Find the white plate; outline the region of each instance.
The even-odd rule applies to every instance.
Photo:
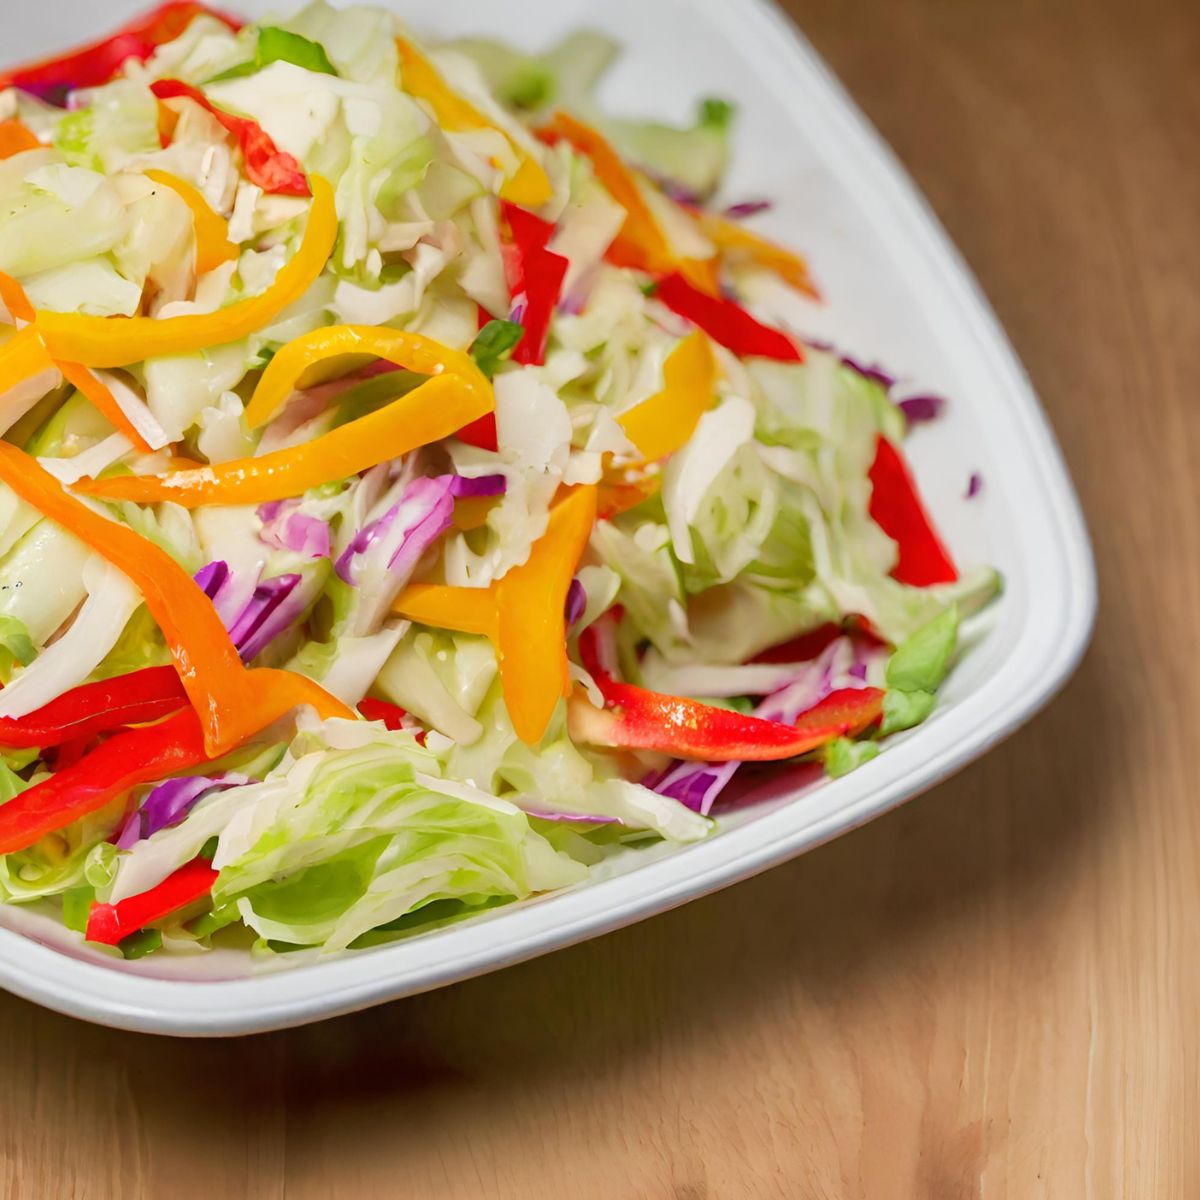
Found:
[[[312,964],[248,975],[245,959],[233,954],[115,963],[89,950],[47,917],[8,907],[0,911],[0,985],[51,1008],[112,1026],[179,1035],[229,1035],[300,1024],[429,989],[513,963],[639,920],[759,872],[875,817],[961,768],[1033,715],[1068,677],[1088,642],[1095,608],[1095,580],[1086,530],[1056,445],[1027,379],[972,278],[910,181],[817,56],[779,13],[760,0],[514,0],[499,6],[491,0],[408,0],[397,5],[417,29],[448,35],[479,31],[548,43],[574,27],[599,25],[629,47],[605,97],[614,109],[684,119],[697,97],[713,91],[737,101],[740,115],[730,198],[768,196],[777,202],[762,228],[807,250],[829,300],[827,310],[796,306],[796,327],[891,368],[952,400],[945,418],[914,435],[910,451],[937,519],[961,563],[994,562],[1005,574],[1006,590],[979,631],[979,642],[948,681],[940,710],[924,727],[891,742],[879,758],[840,781],[772,788],[773,795],[724,819],[720,835],[687,849],[630,854],[609,877],[408,941]],[[20,60],[97,32],[141,7],[130,0],[58,0],[8,13],[3,55]],[[982,495],[966,502],[967,477],[977,470],[985,480]],[[253,1],[241,10],[261,14],[288,4]]]

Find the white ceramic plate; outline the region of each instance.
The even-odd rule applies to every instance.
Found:
[[[963,566],[992,562],[1004,573],[1007,590],[976,631],[978,642],[948,682],[939,711],[924,727],[890,742],[881,757],[840,781],[774,786],[770,795],[722,820],[721,834],[694,847],[629,854],[604,878],[571,891],[499,910],[463,925],[329,961],[251,973],[246,958],[230,953],[116,963],[88,949],[48,917],[14,908],[0,908],[0,985],[43,1005],[111,1026],[179,1035],[235,1035],[314,1021],[477,975],[625,925],[752,875],[875,817],[951,774],[1030,718],[1069,676],[1087,643],[1094,615],[1095,584],[1087,533],[1056,445],[1028,381],[978,288],[914,187],[818,57],[780,14],[759,0],[555,0],[393,0],[415,29],[448,36],[480,31],[545,44],[581,25],[601,26],[629,47],[605,97],[614,110],[684,119],[698,96],[715,92],[735,100],[741,110],[729,198],[768,196],[777,203],[762,228],[806,250],[828,297],[827,309],[797,303],[791,318],[804,334],[826,337],[858,356],[879,362],[952,401],[945,417],[912,437],[911,454],[933,512]],[[19,61],[102,31],[142,7],[136,0],[57,0],[8,13],[3,55]],[[228,1],[249,15],[266,14],[290,2]],[[965,501],[968,477],[977,470],[985,481],[981,496]]]

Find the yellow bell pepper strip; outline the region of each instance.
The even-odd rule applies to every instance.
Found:
[[[386,360],[416,373],[435,377],[446,375],[458,378],[466,391],[477,394],[484,405],[482,413],[494,410],[494,399],[490,383],[469,355],[424,336],[383,327],[341,325],[318,329],[291,341],[276,354],[263,374],[246,409],[246,420],[251,429],[261,427],[281,408],[296,388],[305,371],[321,363],[341,357],[367,355]]]
[[[230,751],[297,706],[311,704],[322,718],[354,716],[348,708],[306,677],[286,671],[245,668],[211,601],[189,575],[164,551],[132,530],[97,513],[65,490],[36,460],[13,445],[0,441],[0,479],[28,504],[64,528],[129,577],[141,593],[148,610],[161,629],[187,696],[201,723],[205,748],[212,758]]]
[[[400,592],[392,611],[419,623],[488,637],[497,649],[506,708],[518,736],[527,744],[536,745],[545,733],[560,698],[570,695],[569,666],[566,653],[566,603],[568,591],[596,520],[597,488],[590,486],[577,488],[552,509],[546,533],[536,542],[526,563],[513,569],[486,590],[415,584]]]
[[[546,533],[535,543],[527,563],[504,576],[497,585],[499,666],[507,710],[519,737],[530,746],[539,743],[560,699],[570,696],[571,686],[566,648],[566,604],[568,591],[595,524],[597,495],[595,487],[582,487],[552,508]]]
[[[322,177],[311,177],[313,199],[301,244],[265,292],[209,314],[188,315],[162,319],[146,317],[100,317],[42,311],[37,314],[37,325],[52,356],[92,367],[108,368],[124,366],[150,358],[193,352],[239,340],[267,326],[282,310],[299,298],[322,273],[334,246],[339,229],[333,189]]]
[[[55,365],[34,325],[27,325],[12,336],[0,349],[0,396],[5,395],[13,388],[46,371],[54,369]]]
[[[28,150],[42,148],[43,144],[37,137],[23,122],[16,118],[0,121],[0,160],[9,158]]]
[[[237,260],[241,249],[228,239],[228,223],[213,210],[199,190],[186,181],[168,172],[153,169],[145,172],[146,177],[176,193],[192,212],[195,238],[195,267],[197,275],[203,275],[225,262]]]
[[[680,258],[674,252],[666,235],[643,195],[636,175],[624,162],[608,140],[596,130],[564,112],[555,112],[550,124],[538,132],[538,136],[552,144],[561,139],[568,141],[576,151],[591,160],[597,179],[626,212],[625,222],[606,256],[614,265],[641,270],[656,276],[679,271],[697,287],[714,295],[719,291],[714,262]]]
[[[472,386],[455,374],[432,377],[413,392],[372,413],[303,444],[264,455],[160,475],[84,479],[74,485],[77,492],[106,500],[126,500],[142,503],[174,502],[191,509],[210,504],[234,505],[257,504],[294,497],[322,484],[350,476],[403,455],[416,448],[448,437],[464,424],[479,417],[493,402],[490,395]]]
[[[67,380],[119,431],[131,441],[136,448],[149,454],[153,449],[123,411],[109,388],[87,368],[78,363],[58,362],[58,366]]]
[[[675,452],[690,440],[703,414],[711,405],[717,381],[717,362],[708,338],[698,329],[680,342],[667,357],[663,367],[665,388],[617,418],[623,430],[647,462],[656,461]]]
[[[413,584],[402,590],[393,604],[393,612],[420,624],[456,632],[485,636],[494,642],[498,640],[497,584],[487,588],[469,588],[430,584]]]
[[[396,43],[400,58],[402,87],[409,94],[425,102],[442,128],[454,132],[489,129],[499,132],[510,145],[518,160],[518,169],[503,183],[499,194],[503,199],[528,208],[538,208],[545,204],[553,194],[551,183],[544,169],[528,151],[472,104],[451,89],[435,66],[407,39],[397,38]]]
[[[36,313],[23,288],[17,280],[8,274],[0,272],[0,297],[11,316],[17,321],[32,323],[36,317]]]
[[[804,258],[746,229],[737,222],[716,213],[697,211],[693,213],[702,233],[717,246],[726,261],[749,261],[771,270],[791,286],[817,300],[821,299]]]

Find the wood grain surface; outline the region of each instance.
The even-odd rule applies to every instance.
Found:
[[[792,0],[790,8],[915,175],[988,292],[1049,409],[1090,517],[1101,573],[1102,611],[1095,645],[1073,685],[1035,724],[955,780],[879,822],[763,877],[632,929],[472,983],[302,1031],[218,1044],[172,1042],[96,1029],[0,995],[0,1143],[3,1196],[34,1200],[413,1197],[422,1200],[985,1197],[1146,1200],[1200,1197],[1200,816],[1196,713],[1200,705],[1200,590],[1197,463],[1200,452],[1200,4],[1183,0]]]

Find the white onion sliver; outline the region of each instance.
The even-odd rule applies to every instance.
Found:
[[[155,417],[146,402],[116,373],[97,369],[94,374],[108,388],[117,404],[136,430],[153,449],[158,450],[170,444],[173,439]]]

